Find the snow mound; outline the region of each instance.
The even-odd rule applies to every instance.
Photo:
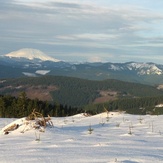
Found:
[[[43,117],[40,113],[36,112],[32,112],[28,117],[21,118],[12,122],[3,128],[2,127],[1,133],[5,134],[5,135],[10,133],[16,131],[23,133],[30,130],[36,130],[41,132],[45,132],[45,127],[49,126],[52,127],[53,125],[53,121],[52,123],[51,118],[49,115],[47,118]]]

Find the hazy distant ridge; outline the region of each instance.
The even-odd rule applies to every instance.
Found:
[[[31,76],[35,77],[44,75],[65,76],[76,77],[86,79],[95,80],[116,79],[124,81],[128,81],[133,82],[154,85],[158,85],[163,84],[163,65],[152,63],[135,62],[119,63],[113,63],[109,62],[105,63],[99,62],[89,63],[91,62],[83,63],[72,63],[61,61],[55,58],[53,58],[36,49],[21,49],[1,56],[0,61],[0,78],[11,78],[27,76]]]

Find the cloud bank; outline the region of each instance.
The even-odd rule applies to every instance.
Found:
[[[4,1],[0,0],[0,53],[2,54],[23,48],[33,48],[41,50],[49,55],[62,60],[73,61],[87,61],[91,59],[93,61],[99,60],[101,61],[124,62],[133,60],[138,61],[151,61],[162,62],[158,58],[162,56],[163,51],[162,47],[163,43],[163,13],[161,6],[163,7],[161,0],[157,0],[157,4],[152,0],[143,0],[140,2],[125,0],[117,0],[116,2],[112,0],[105,1],[103,0],[99,1],[83,0],[74,1],[72,0],[68,1],[62,0],[27,0]],[[153,9],[154,4],[157,9]]]

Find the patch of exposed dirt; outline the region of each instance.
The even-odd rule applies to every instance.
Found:
[[[51,91],[53,91],[57,90],[56,86],[45,86],[47,87],[41,86],[36,86],[32,87],[28,87],[26,90],[27,97],[31,99],[35,99],[36,98],[42,101],[51,101],[53,100],[50,94]]]
[[[25,85],[27,86],[11,87],[13,86],[3,88],[3,90],[7,89],[11,89],[12,91],[12,93],[9,93],[13,96],[18,97],[20,93],[20,92],[24,91],[29,99],[36,99],[36,98],[42,101],[51,101],[53,100],[50,94],[51,91],[54,91],[58,89],[57,87],[53,85],[47,86],[37,85],[39,86],[33,86]]]
[[[117,99],[118,92],[114,91],[101,91],[99,92],[100,96],[101,97],[96,98],[93,103],[96,103],[94,104],[98,103],[102,103],[115,100]]]

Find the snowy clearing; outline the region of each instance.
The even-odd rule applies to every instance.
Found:
[[[54,127],[47,127],[44,132],[39,132],[31,128],[30,128],[23,133],[22,131],[24,126],[22,125],[17,129],[11,132],[7,135],[4,135],[2,130],[0,134],[0,144],[1,148],[0,153],[0,162],[7,163],[15,162],[20,163],[24,162],[31,163],[35,162],[62,163],[112,163],[116,162],[121,163],[156,163],[163,162],[163,115],[156,116],[146,115],[145,116],[133,115],[115,112],[110,112],[109,114],[105,113],[87,117],[82,114],[76,115],[75,116],[58,118],[53,117],[52,120]],[[11,123],[22,123],[24,119],[0,118],[0,124],[1,130]]]
[[[51,70],[37,70],[35,73],[37,74],[44,75],[48,74],[50,71]]]

